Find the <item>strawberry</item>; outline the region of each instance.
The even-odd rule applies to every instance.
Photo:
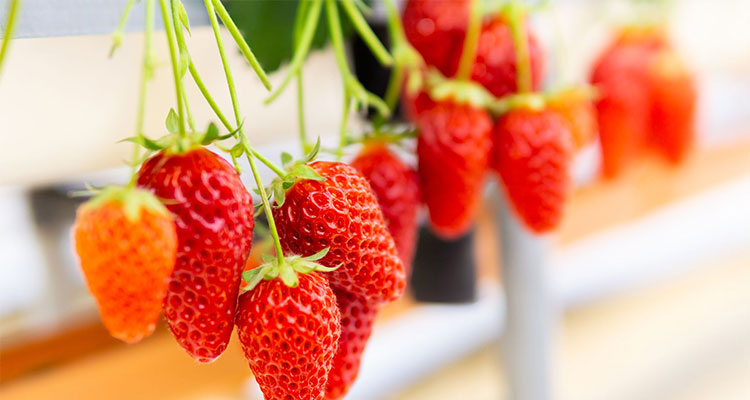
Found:
[[[446,238],[455,238],[465,233],[470,227],[478,208],[483,181],[488,165],[491,142],[492,121],[487,112],[469,105],[461,105],[448,100],[434,103],[420,114],[417,125],[420,131],[417,144],[418,168],[422,198],[429,210],[429,215],[432,226],[437,233]]]
[[[404,265],[399,258],[396,247],[383,218],[380,208],[368,182],[354,167],[343,163],[317,161],[308,166],[325,180],[298,179],[286,191],[282,202],[276,195],[276,202],[283,203],[272,211],[284,251],[298,255],[310,255],[326,248],[331,250],[319,261],[324,266],[338,269],[327,274],[332,286],[359,296],[374,304],[389,302],[401,296],[406,283]]]
[[[174,267],[177,248],[177,236],[173,219],[166,209],[148,192],[123,188],[108,188],[79,208],[73,230],[76,251],[89,289],[96,300],[103,323],[112,336],[129,343],[134,343],[152,334],[161,311],[161,306],[167,290],[169,277]]]
[[[468,23],[471,0],[408,0],[403,12],[403,23],[405,36],[414,48],[420,53],[427,64],[434,66],[445,76],[452,76],[456,73]]]
[[[516,67],[516,53],[512,33],[509,25],[503,16],[496,16],[483,24],[472,72],[471,79],[481,84],[495,96],[500,97],[517,92]],[[527,38],[533,88],[536,90],[540,88],[544,78],[544,53],[534,33],[527,24]],[[460,52],[454,57],[460,60]]]
[[[647,46],[636,43],[625,43],[609,49],[596,63],[592,72],[591,82],[598,87],[600,95],[596,102],[597,116],[602,154],[603,173],[607,177],[614,177],[631,161],[642,146],[649,130],[650,107],[650,96],[647,83],[646,67],[649,63],[653,50]]]
[[[427,64],[435,67],[445,76],[452,77],[456,74],[463,49],[463,44],[469,19],[470,0],[448,0],[444,1],[424,0],[409,0],[403,12],[404,32],[411,45],[420,53]],[[514,43],[510,27],[503,16],[498,15],[483,23],[471,76],[471,79],[483,85],[497,97],[516,92],[516,60]],[[529,54],[534,88],[539,88],[543,80],[544,66],[544,54],[534,33],[527,27]]]
[[[240,296],[235,321],[240,342],[250,368],[267,400],[308,399],[315,400],[324,398],[326,384],[339,339],[340,325],[340,314],[336,304],[336,298],[324,276],[316,272],[299,274],[297,286],[290,287],[280,278],[260,281],[255,287]]]
[[[341,332],[332,368],[328,376],[328,383],[326,389],[326,399],[334,400],[343,398],[356,379],[359,371],[361,357],[372,331],[377,313],[377,309],[366,302],[348,293],[334,290],[341,315]]]
[[[254,224],[252,199],[242,183],[236,170],[219,156],[203,148],[196,148],[181,154],[164,151],[158,153],[143,164],[138,174],[138,185],[148,189],[162,199],[175,218],[178,237],[177,261],[170,280],[168,293],[164,303],[164,310],[170,329],[181,346],[198,362],[209,362],[217,358],[225,349],[231,336],[241,274],[250,249]]]
[[[569,171],[573,147],[570,133],[564,120],[556,113],[548,110],[536,111],[525,109],[514,109],[504,115],[497,123],[494,130],[495,145],[493,167],[500,175],[510,201],[526,226],[536,233],[543,233],[555,228],[560,222],[564,205],[571,185]]]
[[[694,125],[696,101],[696,88],[692,77],[676,54],[670,50],[663,50],[655,54],[648,70],[648,87],[651,97],[651,111],[650,118],[651,140],[654,144],[665,156],[670,162],[677,163],[684,158],[694,139]]]
[[[598,127],[596,117],[596,110],[591,100],[589,100],[585,94],[574,90],[568,90],[549,100],[548,105],[549,109],[560,115],[565,121],[572,136],[575,148],[578,149],[593,141],[597,133]]]
[[[366,145],[360,153],[351,163],[368,181],[376,197],[389,231],[394,240],[400,256],[408,272],[414,252],[416,241],[419,205],[420,206],[418,179],[415,171],[390,151],[383,142],[374,142]]]

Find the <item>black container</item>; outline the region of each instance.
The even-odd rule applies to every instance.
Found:
[[[445,240],[434,234],[428,226],[422,225],[420,231],[410,284],[414,298],[418,301],[444,303],[466,303],[475,301],[477,297],[477,269],[475,257],[474,234],[474,228],[465,235],[455,240]]]

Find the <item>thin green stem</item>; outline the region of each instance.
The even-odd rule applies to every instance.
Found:
[[[189,71],[193,80],[206,101],[219,119],[223,126],[231,133],[234,129],[232,125],[222,112],[213,98],[199,75],[197,70],[194,64],[191,59],[189,66]]]
[[[11,41],[21,7],[22,0],[11,0],[8,9],[8,16],[5,27],[5,31],[3,35],[3,39],[2,46],[0,46],[0,74],[1,74],[4,61],[9,48],[10,41]]]
[[[301,67],[297,69],[296,77],[297,101],[297,111],[300,145],[304,154],[308,153],[310,149],[310,145],[307,137],[306,128],[304,108],[304,99],[303,72]],[[305,23],[310,3],[309,1],[301,1],[299,4],[294,26],[294,44],[295,52],[298,51],[302,37]]]
[[[170,9],[167,4],[167,0],[160,0],[160,3],[165,30],[167,34],[167,39],[169,50],[175,88],[176,95],[179,130],[180,137],[185,137],[186,135],[183,98],[182,94],[183,90],[178,57],[174,26],[171,22],[170,15]]]
[[[117,49],[121,45],[123,36],[124,28],[126,24],[134,4],[136,0],[128,0],[125,6],[125,8],[121,16],[117,27],[112,36],[113,38],[113,43],[110,49],[109,57],[112,57]]]
[[[280,177],[284,177],[288,174],[283,169],[279,167],[260,153],[250,146],[248,146],[247,149],[251,154],[265,165]]]
[[[342,117],[340,127],[339,138],[339,142],[336,153],[337,161],[342,161],[344,148],[347,143],[347,130],[348,120],[350,112],[351,106],[351,97],[348,90],[344,89],[344,97],[342,113]]]
[[[466,33],[464,40],[463,47],[457,74],[457,79],[462,80],[466,80],[470,78],[480,37],[481,31],[482,7],[481,0],[472,0],[470,7],[470,15]]]
[[[356,103],[358,107],[364,107],[371,105],[376,108],[378,112],[385,116],[390,116],[390,111],[385,102],[377,96],[366,90],[351,72],[348,65],[341,26],[341,22],[336,4],[334,0],[326,0],[326,10],[331,40],[335,55],[336,60],[342,79],[344,87]]]
[[[147,84],[151,77],[153,72],[152,47],[152,39],[154,27],[154,0],[146,0],[145,5],[145,25],[143,58],[139,92],[139,99],[136,124],[136,134],[138,138],[143,137],[144,133],[145,109],[147,97]],[[134,187],[137,177],[137,171],[140,149],[140,145],[136,143],[133,148],[132,159],[132,171],[129,186]]]
[[[220,0],[212,0],[213,6],[224,24],[234,39],[240,50],[255,72],[267,90],[271,90],[271,85],[265,72],[237,27],[229,14]]]
[[[208,12],[218,49],[220,54],[235,115],[235,119],[239,130],[239,139],[243,146],[262,202],[276,250],[277,261],[280,266],[284,264],[284,256],[270,204],[265,188],[255,164],[255,158],[257,154],[251,147],[244,132],[244,128],[241,124],[241,115],[233,77],[227,58],[218,22],[212,0],[205,0],[206,7]]]
[[[308,139],[306,129],[304,106],[304,97],[303,78],[302,71],[299,71],[297,75],[297,106],[298,114],[299,136],[300,141],[303,153],[308,153],[311,147]]]
[[[403,42],[406,40],[401,20],[399,16],[397,8],[393,0],[385,0],[384,4],[386,9],[386,14],[391,42],[395,45]]]
[[[350,20],[359,34],[382,65],[388,66],[393,64],[393,58],[391,55],[372,30],[353,1],[354,0],[341,0],[341,3]]]
[[[386,104],[392,113],[397,104],[405,74],[405,68],[399,65],[394,66],[390,76],[384,99]],[[380,128],[386,122],[386,118],[380,114],[374,119],[373,123],[376,128]]]
[[[517,93],[524,93],[532,91],[533,86],[532,81],[529,51],[527,37],[525,17],[525,11],[523,5],[518,2],[518,0],[514,0],[509,6],[508,12],[511,31],[513,37],[516,59],[516,69]]]
[[[275,100],[283,91],[287,87],[291,80],[301,68],[310,48],[320,16],[322,5],[322,0],[313,0],[313,3],[309,6],[309,10],[299,10],[308,12],[307,13],[300,38],[289,66],[287,74],[279,87],[265,100],[265,104],[269,104]],[[305,1],[301,1],[299,7],[302,7]]]

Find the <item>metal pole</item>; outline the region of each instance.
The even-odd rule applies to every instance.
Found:
[[[500,229],[500,239],[502,266],[501,271],[507,306],[507,316],[503,339],[503,355],[506,367],[511,400],[549,400],[554,397],[553,382],[554,378],[553,370],[554,338],[557,326],[558,311],[553,298],[546,261],[550,246],[550,237],[532,235],[519,221],[505,198],[502,188],[492,191],[492,204],[496,205],[496,222]]]

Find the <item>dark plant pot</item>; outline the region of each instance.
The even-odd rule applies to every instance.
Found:
[[[445,240],[435,235],[427,225],[422,225],[420,231],[410,284],[414,298],[418,301],[444,303],[466,303],[475,301],[477,296],[477,272],[474,247],[474,230],[455,240]]]
[[[366,43],[357,35],[353,35],[352,44],[352,52],[354,71],[358,79],[366,89],[382,98],[385,94],[390,78],[391,68],[382,66],[372,53]],[[369,20],[369,24],[376,35],[386,47],[390,47],[390,41],[387,26],[385,22]],[[401,107],[397,104],[390,119],[393,121],[402,121]],[[374,108],[368,108],[367,117],[371,119],[376,115]]]

